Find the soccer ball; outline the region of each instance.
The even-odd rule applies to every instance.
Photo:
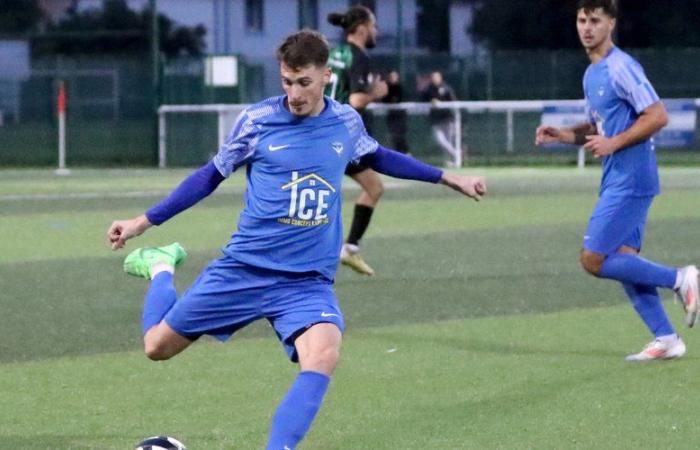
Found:
[[[144,440],[138,444],[135,450],[186,450],[185,445],[176,439],[171,437],[165,436],[153,436],[155,437],[150,437]]]

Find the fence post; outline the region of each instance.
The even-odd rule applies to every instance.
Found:
[[[507,127],[506,133],[507,137],[506,152],[510,154],[514,152],[514,133],[513,126],[514,128],[513,119],[513,110],[509,107],[506,112],[506,129]]]
[[[455,157],[455,163],[456,167],[461,168],[463,165],[462,135],[462,116],[460,108],[455,108],[455,140],[454,144],[457,151]]]
[[[165,112],[159,108],[158,111],[158,166],[161,170],[166,167],[166,129]]]

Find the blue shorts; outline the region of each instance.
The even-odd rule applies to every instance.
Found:
[[[164,319],[169,326],[180,335],[193,340],[204,334],[212,335],[222,341],[228,339],[234,332],[259,319],[266,318],[274,329],[292,362],[298,361],[294,342],[297,337],[314,324],[325,322],[336,324],[342,333],[344,329],[344,321],[330,280],[315,272],[299,273],[283,272],[253,267],[236,261],[225,255],[212,261],[166,315]]]
[[[616,253],[621,246],[628,246],[641,251],[648,211],[653,200],[653,196],[641,197],[601,196],[594,209],[588,224],[583,241],[583,248],[590,251],[606,255]]]

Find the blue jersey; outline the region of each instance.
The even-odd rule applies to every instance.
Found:
[[[214,159],[214,163],[223,176],[227,177],[240,166],[247,165],[247,186],[244,206],[238,222],[238,228],[224,249],[225,253],[240,262],[256,267],[288,272],[308,272],[315,271],[332,280],[336,273],[342,241],[341,196],[341,184],[347,164],[377,150],[378,143],[367,135],[359,114],[352,108],[325,97],[325,109],[317,116],[301,118],[290,113],[284,106],[286,95],[268,99],[247,108],[238,118],[232,131]]]
[[[614,46],[609,53],[599,62],[588,67],[583,78],[583,86],[587,109],[591,122],[596,125],[599,134],[608,137],[620,134],[631,127],[644,109],[659,101],[658,96],[648,80],[640,64],[630,56]],[[618,151],[603,158],[603,172],[600,191],[601,195],[632,196],[652,196],[659,193],[658,173],[653,139],[649,139]]]

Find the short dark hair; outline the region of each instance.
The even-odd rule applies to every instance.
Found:
[[[320,33],[316,31],[308,29],[304,29],[288,36],[278,48],[276,53],[278,61],[283,63],[293,69],[298,69],[312,64],[317,67],[326,66],[328,61],[329,53],[329,46],[325,37]]]
[[[582,9],[587,14],[592,12],[599,8],[601,8],[605,14],[613,18],[617,18],[617,8],[615,0],[579,0],[578,5],[576,11],[578,12]]]
[[[330,24],[341,27],[347,33],[353,33],[358,26],[369,22],[373,15],[372,11],[368,8],[362,5],[354,5],[346,13],[332,13],[328,14],[327,19]]]

